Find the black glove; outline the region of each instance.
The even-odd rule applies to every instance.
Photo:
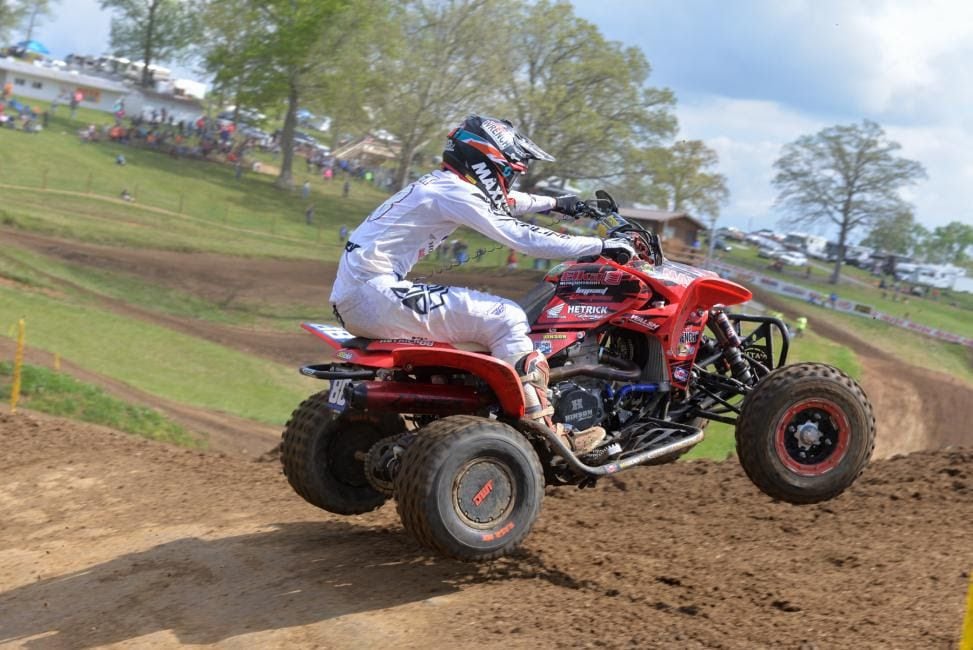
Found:
[[[556,201],[554,210],[569,216],[573,216],[578,213],[583,204],[576,195],[570,194],[566,194],[555,198]]]
[[[610,238],[603,241],[603,245],[601,255],[609,258],[619,263],[624,264],[636,256],[636,250],[628,239],[621,238]]]

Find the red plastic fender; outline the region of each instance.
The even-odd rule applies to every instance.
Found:
[[[403,368],[408,372],[410,368],[436,366],[452,368],[465,371],[475,375],[486,381],[496,395],[505,414],[512,417],[521,418],[525,413],[524,395],[520,379],[511,365],[498,359],[481,354],[463,351],[420,347],[399,348],[392,352],[394,365]]]

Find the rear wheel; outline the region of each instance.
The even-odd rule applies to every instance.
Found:
[[[875,423],[870,404],[860,385],[835,367],[814,363],[799,363],[775,370],[762,379],[744,401],[736,429],[738,455],[744,470],[754,483],[769,496],[795,504],[813,503],[833,498],[849,487],[866,467],[874,447]]]
[[[309,503],[333,513],[345,515],[360,514],[377,509],[387,498],[369,484],[364,471],[364,461],[371,447],[381,439],[406,430],[402,419],[395,415],[371,416],[360,413],[337,414],[327,407],[328,395],[326,391],[314,395],[303,402],[293,413],[282,436],[281,459],[284,473],[293,489]]]
[[[488,560],[507,554],[522,542],[530,531],[540,511],[543,494],[543,471],[535,451],[521,434],[506,424],[473,416],[452,416],[433,422],[421,429],[402,457],[400,469],[395,478],[395,491],[398,511],[404,527],[420,544],[450,557],[463,560]]]

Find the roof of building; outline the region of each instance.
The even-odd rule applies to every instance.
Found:
[[[685,212],[674,212],[662,210],[640,208],[628,207],[623,207],[619,209],[619,214],[623,217],[643,221],[662,223],[674,220],[680,218],[686,218],[700,228],[704,229],[708,226],[701,221]]]
[[[8,57],[0,60],[0,68],[29,75],[71,84],[77,86],[81,86],[124,93],[131,93],[131,88],[121,83],[99,77],[61,70],[54,68],[27,63]]]

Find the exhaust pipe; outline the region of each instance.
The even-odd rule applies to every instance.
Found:
[[[437,384],[423,384],[382,381],[364,381],[351,384],[346,395],[350,405],[355,409],[399,413],[448,415],[476,412],[494,402],[492,395],[477,393],[474,387]]]

